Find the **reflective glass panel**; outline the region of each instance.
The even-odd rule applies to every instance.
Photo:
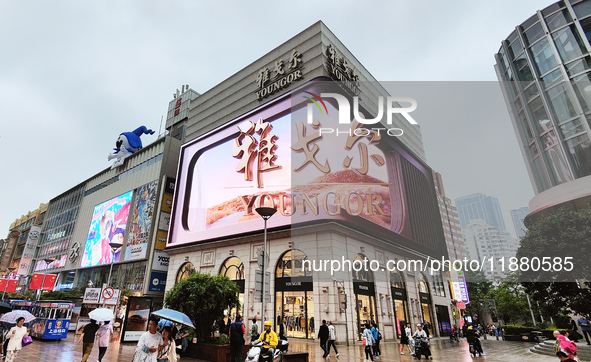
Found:
[[[520,39],[518,38],[509,46],[512,56],[512,58],[515,58],[519,53],[523,51],[523,45]]]
[[[579,18],[583,18],[589,15],[591,15],[591,2],[585,1],[584,1],[572,6],[574,7],[573,8],[577,17]]]
[[[541,24],[538,22],[524,33],[526,40],[528,44],[532,44],[536,41],[543,36],[544,32]]]
[[[531,47],[531,52],[533,57],[539,74],[544,74],[558,65],[558,63],[548,42],[547,39],[543,39]]]
[[[554,115],[559,122],[565,121],[573,117],[577,114],[574,107],[572,99],[569,92],[567,92],[565,84],[562,83],[549,89],[547,92],[550,103],[551,109]]]
[[[574,171],[577,177],[583,177],[591,174],[591,142],[587,134],[583,134],[568,140],[567,139],[566,143],[570,156]]]
[[[558,12],[547,17],[546,22],[550,31],[553,31],[563,26],[572,21],[572,19],[569,13],[565,10],[562,10]]]
[[[572,84],[580,104],[584,112],[587,112],[591,110],[591,73],[587,73],[576,77],[572,79]]]
[[[552,38],[553,38],[560,55],[563,61],[567,61],[576,58],[585,54],[586,50],[580,38],[573,25],[562,29],[552,34]]]
[[[573,75],[579,73],[588,69],[591,69],[591,58],[587,56],[587,57],[574,61],[570,63],[566,64],[566,68],[569,75]]]
[[[561,125],[560,124],[560,129],[564,139],[572,136],[585,130],[583,124],[579,118],[578,118]]]

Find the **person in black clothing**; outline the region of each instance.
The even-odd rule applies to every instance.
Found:
[[[78,341],[83,343],[83,351],[82,362],[86,362],[90,355],[93,348],[96,333],[100,327],[95,320],[91,319],[89,324],[88,324],[83,327],[81,340]]]
[[[565,353],[561,351],[557,351],[559,352],[556,352],[556,356],[561,360],[559,361],[568,362],[575,362],[575,360],[567,357],[569,356]]]
[[[237,315],[235,321],[231,324],[229,329],[230,345],[230,362],[241,362],[243,361],[242,357],[243,347],[245,343],[244,336],[246,332],[246,327],[244,326],[243,319],[240,315]]]
[[[318,337],[320,341],[320,345],[322,349],[324,352],[323,358],[327,357],[329,353],[327,348],[327,344],[329,337],[329,330],[325,320],[322,320],[322,324],[319,328]]]
[[[280,329],[278,337],[282,340],[287,340],[287,322],[285,317],[284,319],[283,317],[282,322],[280,325]]]

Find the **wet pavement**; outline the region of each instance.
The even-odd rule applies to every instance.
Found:
[[[530,352],[529,348],[534,344],[519,342],[497,341],[493,338],[482,342],[486,356],[473,358],[469,355],[466,340],[462,339],[459,343],[451,342],[446,338],[432,340],[432,348],[433,360],[458,362],[471,361],[537,361],[542,362],[559,360],[555,357],[546,356]],[[57,362],[81,361],[82,353],[82,345],[74,342],[74,333],[69,333],[68,338],[60,341],[46,341],[34,340],[34,343],[23,348],[18,356],[18,360],[26,362],[32,361]],[[113,343],[108,349],[103,361],[132,361],[135,345],[134,343]],[[309,361],[325,361],[322,357],[322,352],[317,341],[310,341],[292,338],[290,342],[290,351],[297,352],[309,352]],[[394,342],[381,342],[382,358],[375,361],[416,361],[408,354],[401,356],[398,351],[398,343]],[[353,346],[337,345],[340,355],[339,361],[364,361],[363,346],[359,344]],[[93,362],[97,361],[99,347],[95,346],[88,361]],[[201,361],[193,358],[181,357],[180,361]],[[337,361],[333,350],[327,361]]]

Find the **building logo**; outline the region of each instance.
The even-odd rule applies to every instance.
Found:
[[[302,71],[303,65],[302,54],[296,49],[293,50],[289,58],[276,60],[274,64],[261,68],[257,73],[255,82],[257,87],[254,93],[259,101],[290,86],[295,81],[303,80],[303,75]]]
[[[338,121],[339,125],[360,125],[365,126],[379,124],[383,119],[385,113],[386,123],[388,126],[393,125],[393,114],[399,114],[411,125],[419,125],[409,114],[417,108],[417,103],[415,99],[407,97],[386,97],[386,103],[384,106],[384,97],[378,96],[377,116],[373,118],[366,118],[360,110],[358,96],[352,97],[353,101],[353,112],[351,114],[351,108],[349,100],[346,96],[336,93],[321,93],[319,97],[311,92],[304,92],[313,96],[313,98],[303,96],[312,102],[307,104],[307,123],[317,127],[320,135],[324,134],[333,133],[337,135],[343,134],[351,136],[367,136],[374,130],[379,136],[382,132],[385,134],[398,137],[403,135],[404,131],[399,128],[392,128],[374,127],[370,128],[358,127],[352,127],[347,130],[340,129],[336,127],[332,128],[320,127],[319,121],[314,119],[315,105],[320,111],[320,115],[324,114],[321,103],[327,116],[328,114],[328,109],[322,98],[332,98],[337,101],[339,114]],[[407,107],[399,106],[402,103],[407,103],[411,105]],[[353,120],[350,119],[353,114]]]

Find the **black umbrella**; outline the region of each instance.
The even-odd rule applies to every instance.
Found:
[[[7,303],[3,302],[0,301],[0,313],[7,313],[11,311],[12,311],[12,307]]]

